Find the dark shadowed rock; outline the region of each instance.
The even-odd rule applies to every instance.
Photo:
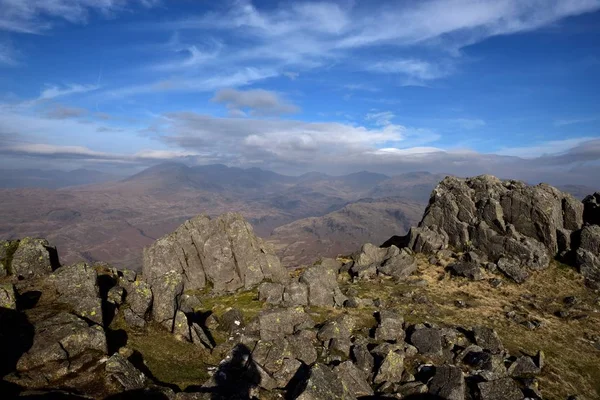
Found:
[[[586,196],[583,201],[584,207],[583,219],[585,223],[590,224],[596,225],[600,225],[600,192],[593,193],[595,194]]]
[[[475,339],[475,343],[482,348],[494,354],[498,354],[502,352],[504,348],[500,339],[497,333],[492,329],[487,327],[478,327],[473,327],[473,334]]]
[[[17,249],[20,241],[12,241],[0,241],[0,278],[6,276],[9,272],[11,270],[10,266],[14,253]]]
[[[84,263],[80,263],[72,265],[61,267],[49,276],[48,280],[52,283],[59,295],[58,301],[67,304],[72,307],[75,314],[99,324],[103,324],[102,313],[102,304],[99,293],[98,278],[98,274],[94,268]]]
[[[504,274],[518,283],[523,283],[530,275],[525,268],[522,267],[518,261],[508,258],[500,258],[497,263],[498,269],[504,273]]]
[[[57,253],[55,248],[50,245],[47,240],[43,239],[24,238],[19,241],[18,246],[12,255],[12,259],[8,268],[9,274],[20,277],[27,278],[38,276],[46,275],[50,273],[59,266]]]
[[[442,351],[442,338],[440,330],[435,328],[422,327],[413,331],[410,337],[411,344],[415,346],[418,350],[420,354],[431,355],[441,355]]]
[[[531,378],[541,373],[541,369],[534,361],[531,357],[525,356],[521,356],[516,359],[510,366],[508,369],[508,373],[511,377],[516,378]]]
[[[302,363],[296,359],[288,358],[284,358],[281,363],[281,366],[279,370],[273,374],[273,376],[277,383],[277,387],[281,388],[285,388],[298,372],[298,370],[302,367]]]
[[[407,249],[398,250],[395,246],[389,248],[393,250],[393,255],[385,260],[377,269],[380,273],[399,279],[405,279],[417,270],[417,263],[412,253]]]
[[[374,358],[369,351],[365,344],[356,344],[352,349],[352,357],[355,362],[357,367],[363,372],[366,377],[370,377],[373,372],[375,364]]]
[[[459,367],[448,365],[444,365],[435,368],[435,372],[433,377],[429,383],[429,393],[439,396],[446,400],[465,400],[465,382],[463,373]]]
[[[119,353],[116,353],[106,361],[105,371],[107,375],[107,379],[111,380],[119,385],[121,391],[128,391],[141,389],[146,386],[147,380],[146,376],[132,365],[128,360]]]
[[[523,400],[524,396],[514,380],[510,378],[503,378],[497,380],[486,382],[481,382],[477,384],[481,400]]]
[[[310,371],[306,380],[299,386],[299,392],[295,398],[298,400],[352,400],[356,399],[343,384],[336,374],[323,364],[317,363],[311,367]]]
[[[448,267],[448,271],[449,269],[453,275],[460,276],[473,280],[479,280],[483,279],[483,275],[480,268],[477,263],[464,261],[453,264]]]
[[[368,383],[365,374],[350,361],[346,361],[334,367],[334,371],[342,383],[349,391],[353,395],[357,397],[366,396],[370,396],[374,394],[373,390]]]

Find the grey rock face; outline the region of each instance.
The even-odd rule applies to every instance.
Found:
[[[375,332],[375,339],[378,341],[394,341],[401,342],[404,340],[405,334],[403,327],[403,323],[404,321],[402,316],[386,310],[379,311],[379,324]]]
[[[478,389],[482,400],[523,400],[524,396],[513,379],[509,378],[504,378],[487,382],[481,382],[477,384]]]
[[[413,255],[406,249],[401,249],[398,253],[385,260],[382,265],[377,268],[378,272],[399,279],[405,279],[417,270],[417,264]]]
[[[276,305],[281,303],[283,299],[284,287],[281,283],[263,282],[259,287],[259,300],[267,303]]]
[[[175,271],[184,276],[183,284],[186,290],[202,289],[209,281],[215,292],[230,292],[242,288],[251,288],[266,279],[276,282],[286,281],[288,274],[277,258],[262,240],[255,236],[252,228],[240,214],[226,213],[214,219],[201,215],[187,221],[174,232],[158,240],[144,251],[143,273],[149,283],[171,271]]]
[[[494,354],[498,354],[502,352],[504,348],[498,335],[493,329],[486,327],[474,327],[473,332],[476,344],[482,348]]]
[[[463,373],[459,367],[448,365],[444,365],[435,368],[435,373],[429,384],[429,393],[436,395],[448,400],[465,400],[465,382]]]
[[[571,196],[545,184],[530,186],[518,181],[502,181],[487,174],[473,178],[465,179],[450,177],[445,178],[435,189],[419,227],[411,236],[412,250],[421,251],[422,245],[418,245],[417,240],[420,230],[427,229],[447,238],[447,244],[460,249],[475,248],[485,255],[489,260],[495,262],[501,257],[513,258],[520,261],[524,269],[539,269],[547,267],[550,260],[559,250],[559,244],[556,231],[562,232],[563,236],[581,228],[583,221],[583,204]]]
[[[92,267],[84,263],[80,263],[72,265],[61,267],[51,274],[48,279],[54,286],[59,294],[59,301],[67,304],[71,306],[75,314],[101,325],[103,323],[102,314],[102,304],[97,281],[98,277],[96,270]]]
[[[277,309],[275,310],[265,311],[259,315],[260,336],[262,340],[275,340],[280,339],[285,336],[293,334],[297,329],[314,326],[314,323],[308,315],[303,310],[293,309]]]
[[[408,247],[414,251],[419,253],[423,253],[427,254],[434,253],[440,250],[444,250],[448,245],[449,240],[448,235],[445,231],[435,231],[426,226],[420,226],[418,227],[412,227],[408,235],[409,237],[409,242]]]
[[[12,255],[12,261],[7,267],[9,274],[20,277],[27,278],[35,276],[42,276],[51,273],[54,269],[58,268],[58,258],[56,248],[52,247],[46,239],[40,239],[24,238],[19,241],[18,247]]]
[[[587,225],[580,231],[580,245],[576,252],[576,264],[581,274],[587,279],[593,282],[600,283],[600,225]]]
[[[519,264],[519,262],[515,260],[507,258],[502,258],[498,260],[497,265],[498,269],[513,280],[518,283],[522,283],[530,276],[529,272]]]
[[[105,370],[107,374],[107,377],[117,383],[122,391],[125,391],[141,389],[146,386],[147,380],[146,376],[140,371],[135,368],[128,360],[118,353],[116,353],[108,359],[105,366]]]
[[[35,333],[32,346],[18,361],[17,366],[19,377],[15,382],[31,388],[42,387],[58,380],[69,374],[76,373],[89,363],[98,360],[106,354],[107,350],[106,338],[104,332],[100,326],[90,326],[83,320],[75,315],[63,312],[53,315],[45,315],[34,325]]]
[[[343,384],[336,374],[323,364],[317,363],[311,367],[308,378],[303,386],[304,390],[295,397],[298,400],[351,400],[356,399]]]
[[[312,332],[306,330],[302,330],[286,338],[289,344],[289,348],[294,357],[307,365],[311,365],[317,360],[318,356],[314,343],[314,337],[310,336]]]
[[[374,394],[373,390],[368,383],[366,377],[363,372],[350,361],[347,361],[340,364],[334,368],[334,371],[343,384],[349,391],[353,395],[357,397],[366,396],[371,396]]]
[[[420,354],[433,355],[440,355],[442,351],[442,338],[440,330],[435,328],[429,328],[425,327],[413,331],[410,337],[411,344],[415,346],[418,350]]]
[[[153,297],[152,314],[152,318],[156,321],[171,329],[172,321],[177,310],[179,298],[183,291],[183,279],[181,274],[176,271],[171,271],[154,279],[151,284]]]
[[[404,355],[396,351],[390,350],[384,359],[382,364],[379,369],[374,379],[374,383],[378,384],[386,382],[394,383],[398,383],[401,381],[404,370]]]
[[[324,307],[342,306],[347,299],[340,291],[337,281],[337,274],[333,269],[323,267],[319,265],[314,265],[305,270],[300,277],[300,282],[306,285],[308,292],[308,302],[311,306]]]
[[[417,263],[411,251],[407,249],[400,249],[394,245],[387,248],[380,248],[369,243],[366,243],[355,257],[354,262],[349,271],[360,279],[372,279],[378,273],[393,277],[397,279],[405,279],[417,269]]]
[[[366,345],[362,344],[357,344],[352,349],[352,356],[358,368],[363,372],[366,377],[371,377],[374,369],[375,363],[373,355],[369,351]]]
[[[7,283],[5,284],[0,284],[0,307],[10,309],[16,310],[17,305],[16,304],[16,297],[14,287],[12,284]]]
[[[541,367],[537,365],[531,357],[523,356],[518,357],[508,369],[508,373],[511,377],[518,378],[531,378],[541,373]]]
[[[132,312],[142,319],[146,318],[150,310],[153,299],[153,295],[149,285],[145,282],[140,280],[136,280],[126,286],[126,302]]]
[[[298,282],[292,281],[285,286],[283,296],[283,302],[284,306],[290,307],[299,306],[304,306],[308,305],[308,288],[306,284]]]

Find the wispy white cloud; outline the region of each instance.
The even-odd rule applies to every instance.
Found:
[[[96,90],[100,87],[95,85],[69,84],[62,86],[53,85],[49,85],[44,89],[43,89],[38,98],[38,100],[48,100],[53,99],[59,97],[63,97],[79,93],[84,93]]]
[[[576,124],[580,124],[597,121],[600,118],[596,116],[594,117],[575,118],[565,119],[557,119],[554,121],[554,125],[558,127],[567,126]]]
[[[501,155],[505,155],[516,156],[524,158],[534,158],[547,155],[556,155],[578,146],[586,142],[597,139],[593,137],[577,137],[579,138],[574,138],[559,140],[551,140],[520,147],[502,148],[494,153]]]
[[[456,119],[451,119],[450,122],[457,125],[461,128],[467,130],[472,130],[480,128],[486,126],[486,122],[484,120],[476,118],[454,118]]]
[[[391,120],[396,116],[390,111],[385,111],[381,112],[373,112],[369,113],[364,117],[368,121],[372,121],[378,126],[386,126],[391,124]]]
[[[366,69],[374,72],[392,74],[399,74],[405,78],[402,84],[409,85],[419,85],[425,82],[441,78],[451,74],[452,70],[450,67],[444,67],[426,61],[415,59],[398,59],[396,60],[382,61],[367,65]]]

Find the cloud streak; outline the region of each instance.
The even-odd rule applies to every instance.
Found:
[[[246,111],[249,111],[250,115],[278,115],[294,113],[299,111],[298,107],[288,102],[275,92],[260,89],[248,90],[244,91],[229,88],[217,91],[211,101],[218,103],[225,104],[229,110],[231,115],[238,116],[246,115]]]

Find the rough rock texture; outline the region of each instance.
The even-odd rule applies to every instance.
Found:
[[[459,367],[448,365],[444,365],[435,368],[435,373],[429,384],[429,393],[439,396],[446,400],[465,400],[465,382],[463,373]]]
[[[522,392],[518,387],[515,381],[510,378],[504,378],[488,382],[481,382],[477,384],[479,391],[481,400],[523,400],[524,396]]]
[[[270,304],[280,304],[283,299],[284,287],[281,283],[265,282],[259,286],[259,300],[264,301]]]
[[[0,307],[3,308],[16,310],[16,296],[13,285],[9,283],[0,284]]]
[[[273,282],[281,282],[287,279],[287,272],[281,265],[278,259],[262,240],[255,236],[251,225],[245,221],[240,214],[226,213],[214,219],[201,215],[187,221],[174,232],[161,238],[144,250],[143,273],[149,283],[153,282],[170,271],[175,271],[184,277],[183,284],[186,290],[203,289],[208,281],[215,292],[230,292],[240,288],[252,288],[267,279]]]
[[[146,386],[147,380],[146,376],[140,371],[135,368],[128,360],[118,353],[116,353],[108,359],[105,366],[105,370],[108,378],[118,383],[122,391],[126,391],[142,389]]]
[[[285,286],[283,296],[283,304],[288,307],[299,306],[304,306],[308,305],[308,288],[306,284],[299,282],[292,281]]]
[[[559,235],[568,236],[572,232],[580,229],[583,223],[583,204],[571,196],[545,184],[530,186],[518,181],[502,181],[492,176],[483,175],[473,178],[464,179],[453,177],[447,177],[437,186],[432,195],[429,204],[418,229],[411,231],[409,246],[416,251],[435,250],[448,244],[460,249],[476,249],[487,256],[490,261],[496,262],[502,257],[518,260],[520,269],[541,269],[547,267],[551,258],[559,252],[564,245],[559,245]]]
[[[579,247],[576,251],[576,263],[581,274],[590,281],[600,283],[600,225],[587,225],[580,231],[580,243]]]
[[[356,397],[352,395],[339,378],[325,365],[318,363],[311,367],[307,380],[305,381],[303,390],[295,398],[298,400],[349,400],[356,399]]]
[[[98,324],[103,324],[102,313],[102,303],[100,297],[98,283],[98,274],[94,268],[84,263],[80,263],[72,265],[61,267],[51,274],[48,279],[54,286],[59,295],[58,301],[70,305],[76,315],[90,320]]]
[[[44,239],[39,239],[25,238],[19,241],[18,246],[12,255],[10,263],[7,267],[8,273],[18,277],[29,278],[35,276],[40,276],[49,274],[58,267],[58,258],[56,248],[50,246],[49,242]]]
[[[308,315],[301,309],[276,309],[261,313],[259,316],[260,336],[262,340],[277,340],[287,335],[291,335],[296,331],[314,326],[314,323]]]
[[[374,383],[378,384],[386,382],[397,383],[401,381],[404,370],[404,355],[400,353],[390,350],[385,357],[382,364],[379,369],[374,379]]]
[[[334,371],[343,384],[349,391],[353,395],[357,397],[366,396],[371,396],[375,393],[369,384],[368,385],[367,378],[362,370],[360,370],[355,364],[350,361],[346,361],[334,367]]]
[[[403,328],[403,323],[404,321],[402,316],[390,311],[383,310],[378,313],[379,324],[375,332],[375,339],[379,341],[392,341],[403,342],[405,334]]]
[[[39,321],[34,324],[35,333],[32,346],[19,360],[17,364],[18,375],[12,376],[11,381],[31,388],[44,387],[50,382],[55,382],[67,375],[79,372],[88,367],[90,363],[98,362],[107,352],[106,338],[103,330],[99,325],[90,326],[82,319],[72,314],[62,312],[53,315],[43,314],[38,316]]]
[[[459,262],[449,266],[448,269],[455,275],[465,277],[472,280],[479,280],[483,279],[483,275],[480,268],[477,263],[473,262]]]
[[[322,265],[314,265],[305,270],[300,277],[300,283],[305,284],[308,290],[308,303],[312,306],[325,307],[342,306],[347,299],[340,290],[337,281],[337,271]]]
[[[372,279],[377,273],[393,277],[400,280],[407,277],[417,269],[417,264],[412,252],[405,248],[400,249],[394,245],[385,248],[381,248],[369,243],[362,246],[360,253],[354,256],[354,263],[350,269],[351,274],[358,277],[359,279],[363,278]]]
[[[411,344],[415,346],[421,354],[438,355],[442,353],[442,336],[439,329],[426,327],[418,327],[411,333],[410,340]]]

